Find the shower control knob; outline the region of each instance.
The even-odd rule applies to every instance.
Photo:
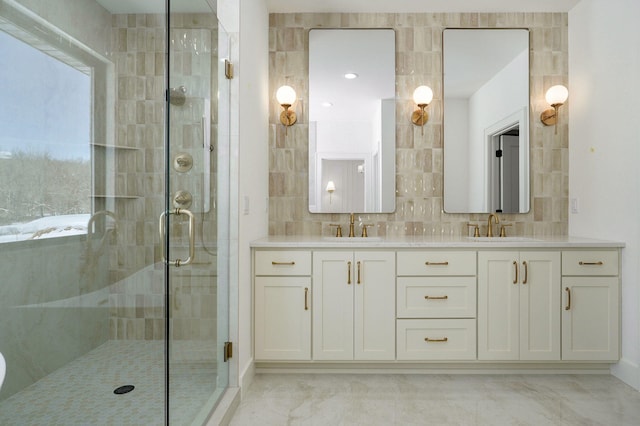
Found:
[[[193,164],[193,158],[190,154],[186,153],[179,153],[174,159],[173,165],[175,170],[179,172],[187,172],[192,168]]]
[[[188,191],[182,190],[178,190],[175,194],[173,198],[173,206],[176,208],[188,209],[191,205],[193,201],[192,195]]]

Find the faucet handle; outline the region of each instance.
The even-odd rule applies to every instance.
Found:
[[[514,225],[512,224],[503,224],[505,223],[501,224],[500,233],[500,237],[506,237],[506,232],[505,227]]]
[[[328,225],[332,227],[334,226],[337,228],[336,231],[336,237],[342,237],[342,225],[340,224],[330,224]]]
[[[479,226],[478,224],[472,224],[470,223],[466,226],[470,227],[473,227],[474,229],[474,233],[473,237],[480,237]]]
[[[362,224],[362,237],[368,237],[367,228],[368,227],[374,226],[375,225],[371,223],[369,224]]]

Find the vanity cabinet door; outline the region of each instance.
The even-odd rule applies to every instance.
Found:
[[[354,318],[353,314],[354,292],[354,266],[353,251],[334,251],[330,252],[313,252],[313,259],[313,341],[313,360],[353,360],[353,354],[354,336],[353,332]]]
[[[354,337],[355,341],[354,356],[355,360],[395,360],[395,296],[396,292],[395,281],[395,252],[355,252],[356,277],[354,308]]]
[[[619,277],[563,277],[562,283],[563,297],[562,320],[562,360],[588,361],[617,361],[619,357]]]
[[[485,360],[560,360],[560,318],[558,313],[560,304],[560,252],[546,252],[492,251],[479,253],[478,302],[478,359]]]
[[[313,360],[393,360],[395,356],[395,253],[382,251],[338,252],[313,252]]]
[[[561,350],[560,297],[561,275],[560,267],[561,263],[560,252],[541,252],[534,251],[520,253],[520,340],[520,360],[560,360]]]
[[[311,277],[255,277],[255,357],[257,361],[264,360],[311,360],[311,354]]]
[[[483,360],[519,360],[519,309],[520,305],[519,292],[520,288],[516,277],[519,260],[518,252],[478,252],[478,359]]]

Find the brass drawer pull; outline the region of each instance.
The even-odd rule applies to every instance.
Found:
[[[433,296],[425,295],[424,298],[428,300],[446,300],[448,299],[448,295],[440,296]]]
[[[435,339],[427,337],[423,340],[425,340],[425,342],[447,342],[448,340],[448,338],[446,337],[438,339]]]
[[[513,284],[517,284],[518,282],[518,263],[515,261],[513,261],[513,263],[515,271],[515,278],[513,282]]]
[[[524,278],[522,283],[525,284],[527,284],[528,278],[528,265],[526,261],[523,261],[523,263],[525,270]]]
[[[440,262],[431,262],[427,261],[426,260],[425,265],[430,266],[448,266],[449,264],[449,262],[448,261]]]
[[[357,263],[357,284],[361,284],[361,263],[359,260]]]
[[[288,262],[279,262],[274,261],[270,262],[275,266],[280,265],[286,265],[291,266],[295,265],[295,263],[294,261]]]
[[[565,290],[567,293],[567,305],[565,306],[565,310],[570,310],[571,306],[571,295],[570,288],[568,287],[566,287]]]
[[[351,283],[351,266],[352,262],[350,260],[348,263],[348,277],[347,284],[350,285]]]
[[[309,290],[310,289],[306,288],[304,290],[305,299],[305,303],[304,308],[305,310],[309,310],[308,301],[308,294]]]
[[[605,263],[603,261],[591,262],[589,262],[579,261],[579,265],[584,266],[594,265],[597,266],[601,266]]]

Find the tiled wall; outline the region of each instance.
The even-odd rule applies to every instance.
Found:
[[[112,282],[110,298],[110,338],[115,339],[164,339],[165,327],[164,270],[158,228],[158,217],[164,210],[165,170],[165,79],[166,29],[163,15],[112,15],[112,60],[115,66],[116,82],[115,145],[120,148],[114,150],[115,197],[108,199],[118,218],[118,240],[111,257]],[[193,157],[194,167],[186,172],[170,171],[170,190],[186,189],[195,197],[191,208],[196,216],[196,264],[189,268],[170,268],[172,340],[202,340],[216,337],[216,251],[215,203],[211,200],[208,211],[203,211],[204,155],[211,155],[210,181],[212,189],[216,187],[215,154],[203,149],[203,112],[206,104],[211,110],[211,141],[215,146],[217,101],[215,97],[217,77],[217,21],[214,14],[175,14],[171,16],[170,45],[170,78],[172,87],[186,86],[186,101],[181,105],[171,105],[169,118],[170,144],[169,156],[171,165],[177,153],[188,153]],[[187,259],[188,223],[183,217],[172,216],[169,233],[172,240],[170,258]]]
[[[347,214],[310,214],[308,210],[308,119],[305,102],[308,98],[308,31],[312,28],[393,28],[396,32],[396,85],[397,89],[396,166],[396,213],[361,215],[362,221],[376,224],[370,234],[384,236],[422,235],[440,237],[467,235],[469,222],[486,223],[486,214],[448,214],[443,212],[442,85],[442,32],[444,28],[530,28],[530,120],[531,208],[530,213],[502,215],[502,220],[514,224],[512,235],[566,235],[568,227],[568,159],[567,108],[561,108],[558,134],[540,122],[539,115],[547,106],[544,99],[546,89],[555,84],[567,84],[568,45],[567,40],[568,18],[567,13],[435,13],[431,14],[271,14],[269,39],[270,93],[270,163],[269,186],[270,196],[269,235],[331,235],[330,223],[349,223]],[[275,99],[276,89],[284,83],[295,87],[301,101],[297,102],[298,123],[285,132],[278,119],[280,109]],[[415,107],[411,99],[413,91],[420,84],[428,84],[434,91],[434,100],[430,106],[430,120],[424,129],[424,137],[408,118]]]

